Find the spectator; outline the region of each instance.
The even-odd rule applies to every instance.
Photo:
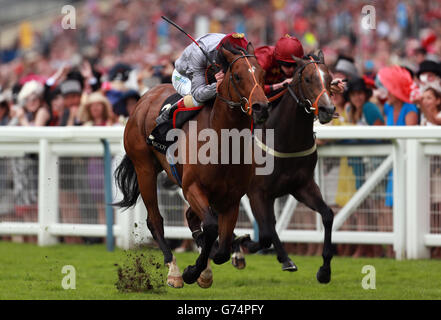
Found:
[[[437,83],[432,83],[422,88],[422,97],[420,105],[420,108],[423,114],[421,118],[421,125],[441,125],[441,86]],[[431,162],[430,170],[430,174],[431,188],[430,186],[431,196],[430,202],[431,210],[431,220],[430,224],[432,228],[438,229],[441,228],[440,214],[441,210],[441,170],[439,166],[441,162],[441,156],[434,156]],[[432,247],[432,258],[441,258],[441,247]]]
[[[94,223],[105,224],[104,191],[104,172],[102,158],[89,158],[87,162],[88,190],[90,190],[92,201],[88,202],[90,208],[92,205],[95,209],[82,217],[87,220],[88,223]],[[79,118],[83,125],[84,126],[111,126],[113,123],[113,115],[110,103],[106,97],[99,92],[94,92],[88,96],[86,102],[81,105],[79,112]]]
[[[0,126],[4,126],[8,124],[10,120],[10,106],[9,102],[6,97],[4,93],[0,93]]]
[[[359,73],[354,63],[354,59],[349,57],[344,56],[340,56],[338,59],[336,64],[334,68],[334,78],[340,78],[344,79],[344,78],[348,79],[357,78],[359,77]]]
[[[421,85],[427,85],[431,83],[436,82],[440,85],[441,85],[441,64],[434,61],[429,60],[425,60],[419,65],[419,69],[417,73],[418,80]]]
[[[407,70],[398,66],[384,67],[379,71],[378,75],[380,83],[388,90],[387,101],[384,107],[384,110],[386,118],[386,124],[389,126],[397,126],[418,125],[418,110],[416,106],[410,102],[410,96],[413,84],[412,78]],[[393,207],[393,176],[392,171],[390,171],[388,177],[385,206],[389,207]]]
[[[367,87],[364,79],[360,78],[351,78],[344,96],[349,102],[346,107],[346,113],[349,123],[356,125],[384,125],[384,120],[379,109],[376,105],[369,101],[372,95],[372,90]],[[378,162],[378,158],[348,157],[348,164],[353,170],[355,177],[355,183],[356,189],[359,189],[365,181],[366,169],[366,165],[375,166],[372,162]],[[367,210],[361,210],[354,214],[355,222],[358,230],[365,230],[366,227],[374,224],[375,217],[372,212],[372,206],[368,201],[363,204]],[[373,256],[375,247],[364,245],[357,245],[352,257],[358,257],[368,255]]]
[[[113,106],[114,114],[118,116],[117,123],[124,125],[129,117],[133,114],[134,111],[140,96],[138,92],[134,90],[127,90],[121,97]]]
[[[82,104],[79,110],[79,119],[82,124],[88,126],[109,126],[113,125],[113,120],[114,116],[112,110],[109,100],[103,95],[99,92],[94,92],[88,96],[86,102]]]
[[[434,84],[427,85],[422,87],[422,96],[420,106],[422,112],[421,119],[421,125],[441,125],[441,85],[433,83]]]
[[[15,113],[16,120],[18,121],[18,125],[23,126],[44,126],[48,124],[50,119],[50,113],[47,106],[45,105],[43,97],[43,85],[39,82],[35,80],[30,81],[25,83],[18,96],[18,100],[20,107],[18,107]]]
[[[37,154],[26,154],[25,156],[12,161],[13,183],[15,210],[17,216],[22,218],[26,222],[33,222],[37,220],[37,214],[38,210],[37,206],[38,196],[38,161]],[[18,95],[18,99],[19,105],[16,109],[15,116],[11,123],[20,126],[43,126],[47,125],[50,119],[50,113],[44,102],[43,95],[43,85],[39,82],[35,80],[31,80],[24,84]]]
[[[78,116],[78,111],[81,103],[82,95],[82,87],[81,82],[75,79],[67,79],[62,82],[60,86],[60,90],[64,100],[64,107],[67,111],[63,118],[60,123],[61,126],[72,126],[79,123]]]

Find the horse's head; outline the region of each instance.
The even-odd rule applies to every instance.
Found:
[[[335,111],[335,107],[332,102],[330,96],[330,86],[332,78],[327,67],[324,62],[324,55],[320,49],[315,55],[310,55],[305,59],[298,58],[293,55],[293,59],[297,62],[298,67],[295,73],[292,85],[297,86],[298,98],[300,104],[304,107],[307,112],[313,111],[314,113],[322,124],[330,122],[332,119]]]
[[[224,80],[220,87],[218,97],[228,104],[231,108],[240,107],[242,111],[252,116],[254,121],[258,124],[264,123],[268,116],[268,101],[263,89],[264,81],[264,71],[259,64],[254,54],[254,49],[251,43],[249,43],[246,50],[238,50],[231,47],[220,47],[220,53],[223,58],[221,63],[225,74]]]

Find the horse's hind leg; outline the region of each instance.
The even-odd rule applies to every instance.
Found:
[[[285,250],[275,229],[275,222],[274,205],[275,199],[266,197],[262,194],[257,193],[249,195],[251,208],[252,208],[254,216],[259,226],[259,243],[258,248],[269,247],[271,243],[273,244],[277,254],[277,259],[282,265],[282,271],[298,271],[297,267],[293,261],[289,257]],[[251,248],[255,250],[257,248]]]
[[[297,199],[305,204],[313,210],[319,212],[322,217],[322,221],[324,226],[324,243],[322,256],[323,258],[323,264],[317,273],[317,280],[321,283],[329,283],[331,279],[331,268],[330,264],[333,256],[333,248],[331,240],[332,227],[334,215],[332,210],[324,201],[319,188],[313,180],[309,180],[311,181],[304,187],[298,189],[293,194]]]
[[[183,286],[182,276],[176,263],[176,260],[173,256],[171,250],[164,237],[164,232],[163,219],[159,212],[157,196],[157,177],[158,171],[150,157],[144,157],[134,165],[137,174],[139,187],[142,198],[147,209],[147,225],[154,239],[158,244],[164,256],[164,263],[169,269],[167,280],[168,285],[175,288],[179,288]]]

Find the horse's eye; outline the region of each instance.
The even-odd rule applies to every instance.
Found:
[[[311,83],[311,82],[310,78],[306,77],[304,78],[307,83]]]
[[[235,77],[233,78],[237,81],[240,81],[241,79],[239,75],[237,74],[232,75]]]

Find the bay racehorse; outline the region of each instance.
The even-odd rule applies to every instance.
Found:
[[[315,139],[313,129],[313,123],[316,117],[323,124],[332,120],[335,109],[330,97],[330,86],[332,78],[324,62],[324,56],[320,49],[315,55],[310,55],[307,59],[293,58],[298,64],[291,84],[281,92],[270,111],[269,116],[264,125],[265,129],[274,129],[274,146],[266,146],[265,141],[255,140],[262,149],[274,156],[274,171],[269,175],[255,175],[247,193],[251,207],[259,228],[259,242],[248,241],[243,243],[252,253],[273,244],[276,251],[278,261],[282,263],[282,270],[296,271],[297,267],[291,260],[284,249],[275,228],[274,202],[276,198],[287,195],[291,195],[321,215],[324,228],[323,264],[317,274],[317,278],[320,283],[329,283],[331,275],[330,261],[333,255],[331,240],[331,232],[334,214],[330,207],[325,203],[319,188],[314,180],[314,171],[317,161],[317,155]]]
[[[134,115],[130,117],[124,131],[124,145],[126,154],[114,174],[123,196],[123,200],[116,204],[122,207],[129,207],[135,205],[140,193],[148,212],[147,226],[163,253],[165,263],[169,268],[167,283],[173,287],[182,287],[184,282],[188,284],[195,283],[207,266],[207,262],[214,242],[219,235],[219,246],[213,256],[213,261],[218,264],[228,261],[230,257],[233,231],[237,220],[240,200],[247,190],[253,175],[253,164],[213,164],[189,163],[188,159],[182,163],[177,163],[172,172],[167,157],[146,143],[146,139],[154,128],[156,119],[164,101],[175,92],[171,85],[159,85],[146,93],[138,103]],[[255,58],[253,46],[249,44],[246,50],[238,50],[230,47],[221,49],[222,58],[221,65],[225,75],[213,105],[204,107],[196,117],[198,133],[205,128],[215,129],[218,139],[218,154],[221,154],[221,129],[250,129],[253,123],[260,123],[266,121],[268,101],[262,88],[263,84],[264,72]],[[196,261],[195,265],[189,266],[181,274],[171,251],[164,238],[163,219],[158,209],[157,190],[157,174],[164,170],[174,183],[182,186],[183,193],[190,206],[186,213],[190,226],[196,220],[203,230],[192,230],[195,238],[202,246],[200,254]],[[182,128],[186,135],[184,140],[177,140],[188,150],[189,144],[198,139],[189,135],[189,126],[187,122]],[[207,288],[211,284],[211,273],[204,279]],[[245,147],[234,152],[240,152],[243,158],[244,152],[248,152]],[[201,142],[197,141],[197,151],[201,146]]]

